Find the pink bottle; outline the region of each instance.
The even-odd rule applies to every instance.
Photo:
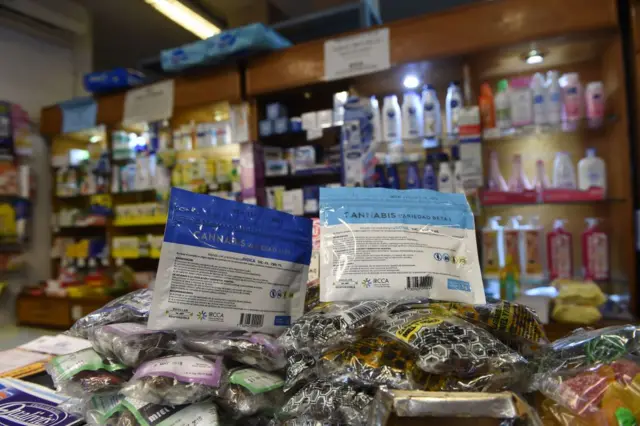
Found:
[[[536,191],[540,192],[545,189],[550,188],[551,186],[546,173],[544,161],[542,160],[536,160],[536,174],[533,185]]]
[[[564,228],[564,224],[565,220],[561,219],[557,219],[554,223],[553,230],[547,234],[547,251],[549,272],[551,280],[558,278],[573,278],[573,272],[572,234]]]
[[[586,86],[585,96],[586,100],[586,113],[588,121],[590,127],[599,127],[603,124],[605,106],[604,105],[604,89],[603,82],[599,81],[591,82]]]
[[[488,181],[488,190],[495,191],[506,192],[508,191],[508,187],[506,182],[500,171],[500,170],[497,152],[493,151],[490,154],[490,165]]]
[[[583,89],[577,73],[567,73],[561,79],[561,85],[563,89],[563,97],[564,101],[563,110],[563,118],[565,125],[565,129],[572,130],[578,125],[583,116],[584,100]]]
[[[508,188],[509,192],[522,192],[526,190],[531,190],[532,186],[525,174],[522,165],[522,158],[520,154],[513,155],[512,169],[512,173],[508,183]]]
[[[586,218],[587,227],[582,235],[582,262],[584,278],[597,281],[609,280],[609,257],[608,236],[598,225],[599,220],[596,218]]]

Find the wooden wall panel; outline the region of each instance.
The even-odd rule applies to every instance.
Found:
[[[210,71],[205,74],[199,75],[185,76],[177,77],[175,81],[176,87],[175,92],[174,111],[185,108],[190,108],[223,101],[228,101],[232,103],[239,102],[242,98],[240,71],[234,66],[230,66]]]
[[[62,113],[60,109],[57,105],[52,106],[48,107],[42,109],[40,121],[40,133],[45,137],[52,137],[60,133],[62,129]]]
[[[389,23],[392,65],[463,54],[496,47],[503,45],[591,30],[616,28],[617,20],[615,0],[503,0],[480,3],[453,9],[449,11]],[[324,72],[323,53],[324,39],[298,45],[284,51],[250,61],[247,71],[247,95],[252,96],[315,83],[322,81]]]

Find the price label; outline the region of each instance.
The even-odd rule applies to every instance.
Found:
[[[91,205],[93,205],[103,207],[110,209],[111,209],[112,205],[112,198],[110,194],[98,194],[90,196],[90,201]]]
[[[388,28],[381,29],[360,34],[326,41],[324,47],[325,80],[333,80],[356,76],[385,70],[390,68],[390,55],[389,32]]]

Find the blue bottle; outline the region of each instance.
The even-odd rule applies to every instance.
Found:
[[[389,186],[388,187],[392,189],[400,189],[400,182],[398,174],[397,166],[392,164],[391,165],[387,165],[386,171],[388,184]]]
[[[376,165],[375,170],[374,183],[374,187],[381,187],[388,188],[389,186],[385,172],[385,169],[383,165]]]
[[[428,155],[424,170],[423,179],[423,187],[426,189],[437,190],[437,179],[433,164],[433,159],[432,155]]]
[[[419,175],[418,168],[418,163],[413,162],[408,165],[407,176],[407,189],[414,189],[421,188],[422,186]]]

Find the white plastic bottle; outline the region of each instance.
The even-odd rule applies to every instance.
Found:
[[[456,137],[458,134],[459,118],[460,112],[463,106],[463,100],[461,90],[458,82],[451,82],[448,88],[446,99],[447,134],[451,137]]]
[[[562,121],[563,95],[559,80],[559,73],[556,71],[548,71],[546,85],[547,97],[546,108],[547,122],[551,125],[558,126]]]
[[[383,111],[383,137],[387,142],[391,143],[400,141],[401,137],[401,112],[396,95],[391,95],[384,98]]]
[[[381,115],[378,101],[376,97],[372,96],[370,99],[371,114],[372,112],[371,123],[373,128],[372,131],[373,143],[379,143],[383,141],[382,130]]]
[[[441,136],[442,130],[440,104],[435,90],[432,85],[427,85],[422,94],[424,133],[424,137],[428,139],[435,139]]]
[[[547,97],[546,93],[544,76],[540,73],[536,73],[531,80],[530,87],[533,98],[533,107],[534,125],[540,126],[547,123],[546,109]]]
[[[557,152],[554,161],[553,177],[552,182],[554,188],[563,189],[577,189],[577,185],[575,171],[570,155],[566,152]]]
[[[563,88],[563,116],[565,128],[571,130],[575,128],[579,123],[583,116],[584,106],[584,99],[582,85],[577,73],[567,73],[561,79],[561,84]]]
[[[512,78],[509,83],[510,91],[509,90],[511,109],[511,119],[513,127],[521,127],[531,125],[533,122],[533,106],[532,93],[530,87],[530,79],[526,77]]]
[[[454,188],[453,174],[449,162],[449,158],[447,154],[442,154],[440,157],[440,162],[438,176],[438,191],[446,193],[450,193],[454,192],[455,186]]]
[[[423,123],[423,115],[421,98],[416,92],[406,92],[403,97],[402,114],[402,129],[403,133],[402,138],[405,140],[416,140],[422,138],[424,124]]]
[[[586,157],[580,160],[578,164],[578,183],[579,189],[585,191],[592,187],[603,188],[606,194],[606,166],[604,160],[596,156],[596,150],[592,148],[586,150]]]
[[[496,121],[497,127],[501,130],[506,130],[511,128],[511,111],[509,92],[509,85],[507,79],[498,81],[496,94],[494,98],[496,114]]]

